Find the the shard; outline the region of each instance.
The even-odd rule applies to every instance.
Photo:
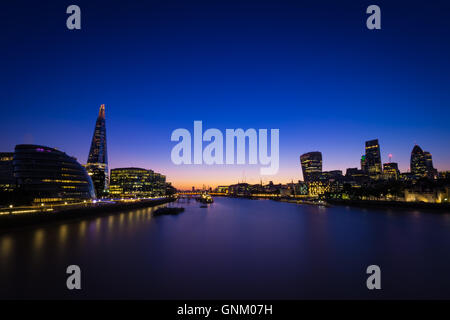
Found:
[[[101,104],[93,135],[86,168],[93,181],[96,192],[98,198],[104,196],[108,189],[108,180],[109,182],[108,169],[107,144],[106,139],[105,110],[105,105]]]

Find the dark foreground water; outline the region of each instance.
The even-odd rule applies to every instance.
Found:
[[[387,298],[450,298],[450,214],[438,214],[409,211],[383,211],[341,207],[324,208],[262,200],[215,198],[215,203],[208,208],[200,208],[200,204],[194,201],[171,204],[185,207],[187,211],[177,216],[152,217],[153,208],[134,210],[104,217],[30,228],[0,235],[0,298],[137,298],[160,299],[211,299],[230,298],[234,299]],[[66,289],[66,267],[72,264],[80,265],[82,273],[82,291],[70,291]],[[374,292],[366,289],[366,267],[372,264],[380,265],[382,290]]]

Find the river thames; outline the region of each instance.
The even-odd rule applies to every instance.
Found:
[[[334,206],[329,208],[262,200],[237,199],[216,197],[214,203],[207,208],[201,208],[199,202],[183,200],[168,205],[186,207],[185,212],[175,216],[152,216],[153,208],[132,210],[95,218],[31,227],[0,234],[0,298],[167,299],[383,299],[450,298],[450,214],[427,213],[413,210],[378,210]],[[74,264],[80,266],[82,289],[69,291],[66,287],[66,267]],[[381,290],[368,290],[366,286],[366,268],[373,264],[381,267]]]

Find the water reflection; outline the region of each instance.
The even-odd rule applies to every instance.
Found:
[[[67,224],[64,224],[59,227],[59,243],[60,247],[64,247],[65,244],[67,239],[68,228]]]
[[[97,218],[95,221],[95,230],[97,234],[100,233],[101,222],[101,218]]]
[[[267,200],[253,200],[218,198],[205,210],[195,201],[170,205],[181,205],[187,209],[181,215],[152,217],[156,207],[126,211],[85,220],[46,225],[0,236],[0,265],[4,271],[1,279],[5,282],[5,288],[18,287],[16,296],[27,295],[39,298],[43,288],[57,275],[66,275],[60,270],[70,264],[79,264],[96,274],[85,280],[90,289],[88,298],[123,298],[122,293],[129,298],[293,298],[328,298],[369,297],[359,282],[355,283],[355,272],[364,271],[368,263],[379,263],[392,273],[392,287],[382,291],[388,296],[393,287],[401,287],[399,298],[412,298],[435,292],[437,297],[450,297],[450,278],[445,272],[450,270],[450,258],[446,249],[450,247],[450,215],[427,214],[413,211],[399,213],[395,210],[377,210],[346,207],[321,207],[283,203]],[[420,275],[419,288],[415,288],[418,282],[406,281],[400,271],[406,262],[409,274]],[[58,297],[61,284],[53,283],[49,292]],[[110,290],[111,275],[118,275],[115,290]],[[436,278],[443,289],[439,292],[433,289]],[[26,271],[30,280],[20,280]],[[11,293],[0,290],[0,298]]]
[[[79,224],[79,235],[78,237],[81,242],[85,242],[83,240],[85,239],[86,235],[86,230],[87,222],[85,221],[81,221]]]
[[[37,229],[39,230],[34,231],[34,234],[32,242],[32,262],[29,267],[32,268],[39,265],[42,261],[44,248],[46,233],[46,232],[43,228]]]
[[[44,243],[45,233],[44,229],[40,228],[34,232],[33,247],[33,251],[40,251],[42,248]]]
[[[113,231],[114,223],[114,218],[115,218],[112,214],[110,217],[109,215],[108,222],[108,231],[111,232]]]
[[[4,236],[0,238],[0,261],[4,261],[9,258],[10,254],[12,253],[13,247],[13,240],[11,236]]]

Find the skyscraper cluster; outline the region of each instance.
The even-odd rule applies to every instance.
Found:
[[[96,121],[87,162],[83,167],[76,159],[57,149],[39,145],[16,145],[14,152],[0,153],[0,193],[0,204],[11,204],[11,201],[20,204],[39,204],[43,206],[47,203],[69,203],[84,202],[97,198],[101,198],[109,194],[109,179],[105,115],[105,105],[102,104]],[[167,190],[173,191],[171,185],[166,182],[165,176],[150,170],[134,168],[113,169],[114,183],[112,195],[122,197],[148,197],[165,195]]]
[[[433,166],[431,153],[423,150],[416,144],[411,153],[410,168],[410,172],[401,174],[398,168],[398,164],[394,162],[389,162],[382,164],[381,158],[380,145],[378,139],[374,139],[365,142],[365,153],[361,158],[361,169],[355,168],[348,168],[346,174],[346,178],[350,178],[357,181],[361,181],[365,180],[369,181],[378,180],[396,180],[400,179],[405,180],[411,180],[423,178],[435,179],[437,176],[437,171]],[[324,180],[328,180],[332,178],[339,180],[339,170],[322,172],[322,154],[318,151],[303,153],[300,157],[301,166],[303,174],[304,182],[310,182]]]

